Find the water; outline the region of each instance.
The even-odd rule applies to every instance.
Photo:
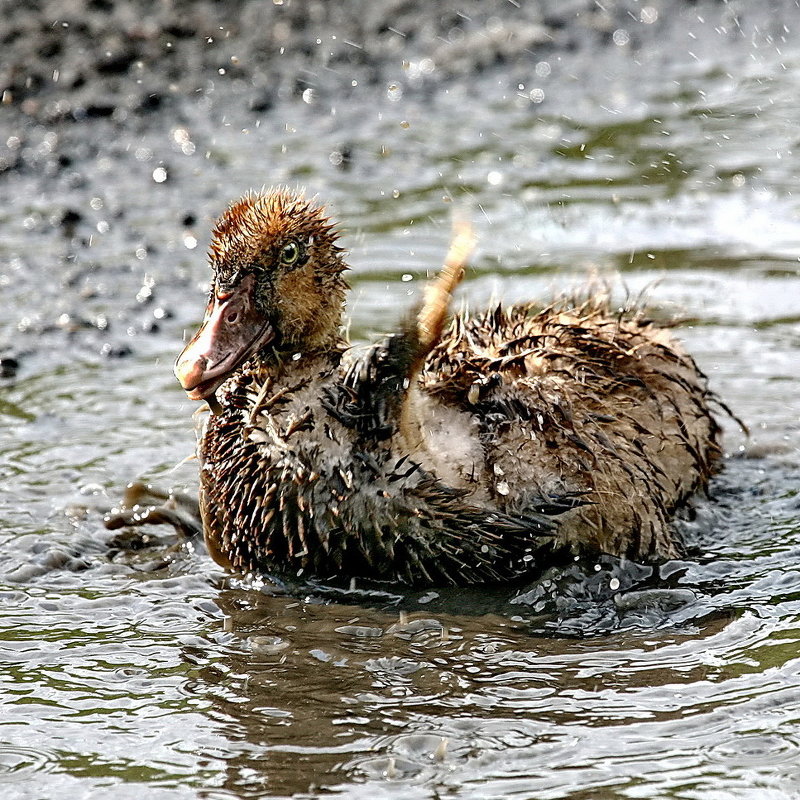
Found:
[[[432,91],[369,89],[339,104],[323,93],[257,115],[223,89],[141,123],[104,121],[62,128],[30,123],[22,136],[30,167],[3,174],[7,205],[0,213],[0,282],[3,292],[0,355],[13,354],[20,368],[0,384],[0,605],[0,698],[0,790],[4,797],[235,798],[243,797],[462,798],[792,798],[800,796],[800,635],[800,423],[800,228],[795,197],[800,50],[792,36],[800,17],[785,10],[739,40],[714,32],[715,22],[667,25],[663,40],[638,52],[612,44],[596,53],[565,51],[512,85],[501,68],[443,81]],[[597,273],[631,294],[647,288],[657,313],[690,320],[679,332],[718,392],[751,429],[750,438],[726,420],[727,465],[693,519],[680,523],[694,546],[691,557],[653,571],[605,560],[548,573],[534,584],[497,590],[331,593],[321,586],[283,592],[226,578],[202,553],[173,549],[166,532],[155,529],[136,551],[101,526],[101,516],[134,477],[193,490],[192,408],[170,374],[173,359],[203,311],[204,248],[214,215],[251,184],[302,183],[332,205],[350,251],[352,336],[359,341],[392,327],[446,251],[452,209],[470,209],[480,247],[461,294],[470,305],[547,296]],[[60,223],[69,208],[81,214],[73,232]],[[52,159],[66,151],[73,163],[56,169]]]

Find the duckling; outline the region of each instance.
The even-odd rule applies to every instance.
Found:
[[[682,551],[671,517],[708,481],[720,460],[720,428],[710,408],[713,400],[706,378],[668,330],[647,319],[641,310],[615,311],[604,298],[562,299],[546,307],[525,304],[447,316],[451,293],[461,277],[471,246],[470,233],[458,232],[443,269],[399,330],[362,352],[353,350],[342,333],[347,265],[336,227],[320,204],[285,188],[248,194],[231,205],[216,222],[209,253],[213,277],[203,324],[176,361],[175,374],[190,399],[207,402],[212,410],[199,437],[200,509],[207,548],[217,563],[232,571],[312,576],[326,580],[366,578],[422,585],[505,581],[535,573],[561,555],[607,553],[640,561],[670,559]]]

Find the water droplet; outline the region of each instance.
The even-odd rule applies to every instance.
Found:
[[[252,650],[257,653],[264,655],[275,655],[290,647],[290,643],[278,636],[257,636],[249,636],[249,643]]]
[[[652,6],[646,6],[641,10],[640,15],[640,19],[642,23],[647,24],[652,24],[657,21],[658,17],[658,9]]]
[[[137,302],[141,303],[145,303],[152,299],[153,292],[151,286],[145,285],[140,288],[136,295]]]
[[[397,101],[401,99],[403,94],[403,90],[401,86],[395,83],[391,83],[387,88],[387,96],[390,101]]]
[[[167,180],[168,174],[166,168],[162,167],[158,167],[153,170],[152,176],[153,180],[157,183],[163,183]]]
[[[609,586],[612,591],[614,591],[618,590],[620,586],[620,582],[618,578],[614,577],[609,581]]]
[[[619,46],[624,46],[628,44],[630,40],[630,36],[628,32],[624,29],[618,29],[613,32],[612,38],[614,43]]]
[[[503,180],[503,176],[500,172],[496,171],[490,171],[487,176],[487,181],[490,185],[495,186],[500,185]]]

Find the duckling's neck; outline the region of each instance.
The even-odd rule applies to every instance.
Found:
[[[273,347],[265,348],[254,355],[250,362],[250,372],[257,371],[275,378],[308,370],[313,367],[325,367],[338,365],[344,353],[351,345],[338,331],[326,337],[312,342],[297,342],[285,341]]]

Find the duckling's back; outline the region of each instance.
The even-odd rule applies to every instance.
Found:
[[[535,511],[546,498],[575,497],[575,507],[558,516],[557,543],[576,550],[599,551],[639,559],[663,559],[677,556],[681,547],[670,521],[675,511],[706,484],[720,457],[719,426],[712,415],[706,378],[668,330],[649,321],[640,311],[613,313],[604,299],[579,303],[563,302],[544,309],[522,306],[495,309],[476,316],[457,315],[427,358],[414,391],[410,393],[400,435],[417,458],[441,479],[468,491],[474,500],[513,516]]]

